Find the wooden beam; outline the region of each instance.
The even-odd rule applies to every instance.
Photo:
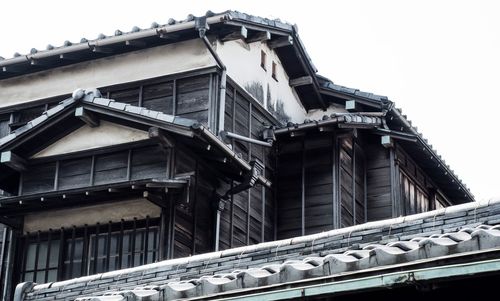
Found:
[[[293,38],[290,36],[284,36],[286,37],[282,37],[272,40],[268,41],[268,43],[267,43],[269,48],[272,49],[293,45]]]
[[[4,164],[17,171],[23,171],[27,169],[27,164],[26,160],[12,152],[13,151],[6,151],[1,153],[0,163]]]
[[[271,33],[268,31],[262,31],[264,32],[259,32],[249,37],[245,40],[246,43],[250,43],[257,42],[267,41],[271,39]]]
[[[165,148],[171,148],[175,147],[175,142],[171,137],[171,136],[164,131],[160,129],[157,127],[153,127],[149,128],[148,133],[150,138],[158,139],[159,143]]]
[[[79,118],[91,127],[98,127],[100,123],[99,120],[96,115],[86,110],[82,107],[78,107],[75,111],[75,116]]]
[[[305,76],[301,77],[292,79],[289,80],[289,86],[291,87],[295,87],[299,86],[308,85],[313,83],[313,80],[311,76]]]
[[[232,32],[228,34],[221,38],[221,41],[223,42],[232,41],[230,40],[246,39],[248,34],[246,27],[242,26],[237,30]]]
[[[2,216],[0,216],[0,223],[8,226],[15,229],[21,229],[23,224],[21,220],[17,218],[13,218]]]
[[[153,193],[149,191],[143,191],[143,197],[149,201],[160,207],[166,207],[167,204],[166,203],[162,197],[162,196],[155,193]]]

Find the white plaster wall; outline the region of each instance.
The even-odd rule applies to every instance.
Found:
[[[285,113],[291,117],[291,121],[296,122],[304,121],[305,111],[296,93],[289,85],[289,79],[276,53],[268,47],[266,43],[257,42],[248,44],[240,40],[236,40],[222,43],[218,41],[216,47],[218,53],[227,68],[227,74],[241,86],[245,88],[247,84],[254,82],[259,82],[263,88],[264,102],[263,106],[267,108],[266,98],[267,92],[267,86],[269,85],[271,96],[275,105],[278,98],[284,102]],[[261,49],[265,52],[267,56],[266,72],[260,65],[261,61]],[[277,81],[272,78],[272,62],[277,62]]]
[[[206,47],[200,39],[195,39],[178,43],[166,45],[90,61],[23,76],[0,81],[0,107],[8,106],[71,93],[78,88],[94,88],[129,82],[171,74],[215,65],[215,61],[208,51]]]
[[[161,212],[159,207],[144,199],[132,199],[123,201],[76,208],[57,210],[44,211],[26,215],[24,219],[24,232],[46,231],[50,229],[58,229],[62,227],[69,228],[74,226],[93,225],[98,223],[118,222],[122,219],[127,220],[131,220],[135,217],[138,219],[143,219],[147,216],[152,217],[159,217]]]
[[[93,128],[87,125],[85,125],[57,141],[33,156],[33,158],[38,158],[70,153],[79,151],[92,149],[148,139],[149,137],[147,132],[101,120],[100,125]]]
[[[305,117],[306,118],[312,120],[321,120],[325,114],[326,115],[329,116],[334,113],[348,113],[344,106],[339,105],[335,104],[331,104],[327,109],[328,110],[324,111],[321,109],[317,109],[309,110],[309,111]]]

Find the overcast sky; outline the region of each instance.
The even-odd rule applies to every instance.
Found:
[[[93,40],[100,32],[111,36],[116,29],[129,32],[133,26],[148,27],[154,21],[164,25],[169,18],[184,19],[188,14],[201,15],[208,10],[219,12],[230,9],[298,24],[300,35],[319,73],[330,78],[337,84],[388,96],[418,128],[450,166],[467,185],[478,200],[500,197],[500,183],[498,176],[500,169],[499,151],[500,103],[500,1],[369,1],[262,1],[258,0],[230,1],[147,1],[76,0],[56,1],[0,1],[0,56],[11,58],[15,51],[25,55],[32,48],[44,49],[48,43],[59,47],[66,39],[77,43],[82,36]]]

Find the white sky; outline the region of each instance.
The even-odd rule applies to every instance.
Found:
[[[93,40],[100,32],[111,36],[117,28],[127,32],[135,25],[148,28],[153,21],[163,24],[170,18],[183,19],[189,14],[202,15],[209,9],[215,12],[231,9],[265,17],[277,18],[298,24],[300,35],[319,73],[332,79],[335,83],[387,96],[403,110],[462,180],[466,183],[478,200],[500,197],[500,182],[497,177],[500,170],[499,148],[500,108],[500,1],[369,1],[262,1],[258,0],[230,1],[195,1],[191,0],[155,1],[68,0],[64,1],[47,0],[43,1],[0,1],[0,56],[10,59],[15,51],[25,54],[32,48],[45,49],[47,44],[62,45],[66,39],[77,43],[82,36]]]

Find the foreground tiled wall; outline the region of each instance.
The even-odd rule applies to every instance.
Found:
[[[348,249],[355,249],[371,243],[386,243],[399,240],[406,240],[419,236],[444,233],[454,231],[466,227],[474,227],[480,224],[500,224],[500,200],[496,201],[471,203],[447,208],[416,215],[374,222],[347,228],[329,231],[318,234],[250,246],[166,261],[139,267],[79,278],[55,283],[27,286],[25,300],[73,300],[78,296],[119,289],[130,289],[141,286],[161,284],[182,279],[190,279],[222,272],[229,272],[236,269],[243,269],[265,265],[272,263],[281,263],[289,259],[299,259],[313,255],[323,256],[327,254],[343,252]]]

